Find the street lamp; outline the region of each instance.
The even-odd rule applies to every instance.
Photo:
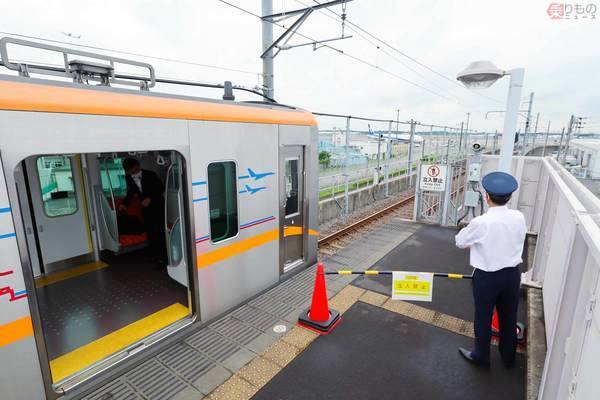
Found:
[[[499,170],[504,172],[511,173],[511,164],[514,147],[514,137],[517,125],[517,120],[524,77],[524,68],[518,68],[506,71],[498,68],[491,61],[477,61],[472,63],[457,75],[457,79],[470,89],[482,89],[487,88],[503,76],[510,75],[510,80],[504,124],[500,154]]]

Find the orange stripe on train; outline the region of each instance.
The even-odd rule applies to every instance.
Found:
[[[27,316],[8,323],[0,326],[0,347],[5,346],[22,339],[33,335],[33,328],[31,318]]]
[[[28,83],[0,81],[0,109],[11,110],[102,115],[124,116],[158,118],[237,122],[316,126],[316,121],[311,112],[284,110],[279,108],[269,109],[238,104],[228,104],[136,94],[109,92],[84,88],[74,88]]]

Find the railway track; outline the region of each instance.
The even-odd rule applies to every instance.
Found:
[[[392,204],[342,228],[332,233],[322,237],[318,241],[318,249],[319,255],[332,255],[347,245],[351,242],[372,229],[387,218],[398,216],[406,218],[412,215],[414,200],[414,192],[402,198],[398,201]]]

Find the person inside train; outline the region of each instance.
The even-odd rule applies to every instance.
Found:
[[[122,163],[126,176],[127,193],[125,198],[119,207],[120,213],[124,214],[134,197],[138,196],[142,209],[145,229],[148,237],[148,242],[152,260],[160,266],[164,266],[167,264],[164,225],[164,186],[160,178],[155,172],[141,168],[140,162],[134,158],[126,158]]]

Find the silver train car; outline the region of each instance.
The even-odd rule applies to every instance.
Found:
[[[0,42],[0,53],[4,67],[20,72],[0,76],[0,397],[4,400],[57,399],[123,368],[124,362],[203,324],[271,287],[294,272],[316,263],[318,215],[318,165],[316,120],[311,113],[287,106],[212,100],[156,93],[146,90],[154,85],[154,71],[150,65],[4,38]],[[162,186],[160,215],[150,215],[139,195],[128,196],[128,180],[122,162],[129,157],[138,160],[144,175],[157,176]],[[64,54],[65,68],[39,68],[10,61],[7,49],[13,45],[32,46]],[[147,79],[120,78],[112,68],[122,62],[150,71]],[[158,242],[149,237],[148,220],[161,221],[161,235]],[[167,265],[153,261],[156,243],[165,247]],[[29,77],[38,72],[70,77],[73,81]],[[106,62],[72,61],[73,54]],[[133,82],[143,90],[113,87]]]

